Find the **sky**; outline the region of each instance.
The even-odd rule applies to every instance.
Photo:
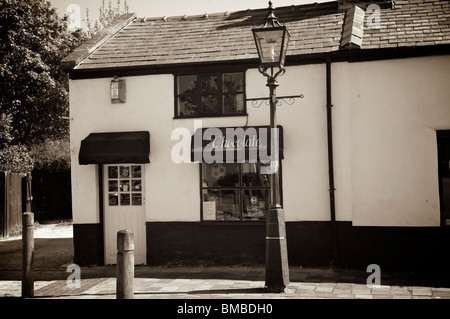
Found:
[[[230,12],[248,9],[259,9],[268,7],[268,0],[192,0],[188,1],[184,0],[162,0],[158,1],[140,0],[127,0],[129,11],[136,13],[138,17],[156,17],[171,16],[196,15],[208,13]],[[102,4],[102,0],[49,0],[61,16],[66,14],[79,12],[81,27],[85,27],[86,15],[86,8],[89,8],[89,18],[91,22],[95,21],[98,17],[100,8]],[[272,0],[274,8],[278,7],[311,3],[331,1],[333,0]],[[111,1],[113,8],[117,7],[118,0],[109,0],[105,0],[106,5]],[[120,0],[122,10],[125,0]]]

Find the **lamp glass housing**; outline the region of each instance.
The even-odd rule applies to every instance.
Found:
[[[286,53],[290,35],[289,32],[285,26],[281,26],[279,27],[268,27],[256,29],[253,29],[254,38],[260,60],[263,65],[270,66],[279,66],[283,67],[285,62]]]

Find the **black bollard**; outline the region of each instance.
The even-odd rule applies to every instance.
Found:
[[[134,232],[127,230],[122,230],[117,233],[117,252],[116,283],[116,299],[134,299]]]
[[[289,278],[289,273],[287,249],[286,234],[284,216],[284,212],[282,208],[272,208],[268,213],[267,219],[266,238],[266,252],[265,275],[266,292],[279,293],[283,292],[290,281]]]
[[[22,234],[22,297],[27,298],[34,297],[34,214],[30,212],[25,212],[23,215],[22,225],[23,223]]]

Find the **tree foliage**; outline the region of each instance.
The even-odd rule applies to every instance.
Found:
[[[52,140],[48,139],[48,140],[32,146],[29,153],[34,162],[34,169],[43,170],[50,172],[59,172],[66,171],[70,170],[70,141],[67,139]]]
[[[42,0],[2,0],[0,4],[0,85],[2,93],[0,97],[0,170],[16,172],[30,172],[36,162],[41,165],[42,157],[37,156],[38,162],[32,156],[40,153],[35,151],[39,145],[46,145],[48,139],[68,139],[69,129],[69,122],[61,116],[68,116],[68,82],[67,73],[60,64],[61,60],[82,43],[86,37],[82,30],[68,31],[67,18],[60,18],[55,10],[48,1]],[[27,152],[34,145],[34,154]],[[55,162],[56,155],[50,163]]]
[[[94,24],[90,21],[89,14],[89,10],[87,7],[86,12],[87,29],[88,36],[92,36],[98,32],[105,28],[111,24],[120,16],[125,13],[129,13],[129,8],[126,0],[125,0],[123,4],[123,8],[121,8],[121,0],[117,0],[116,7],[113,7],[111,0],[108,1],[108,5],[106,5],[106,1],[102,0],[102,4],[99,9],[99,19],[94,22]]]
[[[6,145],[0,153],[0,171],[7,171],[15,173],[24,173],[31,172],[34,166],[34,161],[29,155],[27,147],[20,145]]]
[[[0,85],[2,92],[0,96],[0,114],[9,118],[11,127],[9,144],[17,145],[21,144],[28,145],[43,141],[48,138],[60,138],[68,135],[68,121],[60,117],[68,115],[68,84],[67,75],[60,64],[61,60],[84,40],[84,33],[80,30],[69,32],[67,28],[66,18],[60,18],[51,6],[50,2],[42,0],[8,0],[0,2]]]
[[[11,134],[12,126],[11,124],[12,120],[11,116],[6,114],[0,114],[0,171],[7,171],[17,173],[26,173],[31,172],[35,163],[28,153],[27,147],[20,145],[9,145],[13,138]]]
[[[0,114],[0,145],[5,145],[9,144],[12,140],[11,132],[12,128],[11,123],[12,119],[10,115],[6,114]]]

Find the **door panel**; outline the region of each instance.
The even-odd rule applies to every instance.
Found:
[[[119,164],[117,165],[105,165],[104,168],[104,200],[105,241],[105,264],[115,264],[117,255],[117,232],[124,229],[133,231],[134,235],[134,246],[135,264],[146,264],[146,246],[144,196],[144,174],[142,165],[129,164]]]

